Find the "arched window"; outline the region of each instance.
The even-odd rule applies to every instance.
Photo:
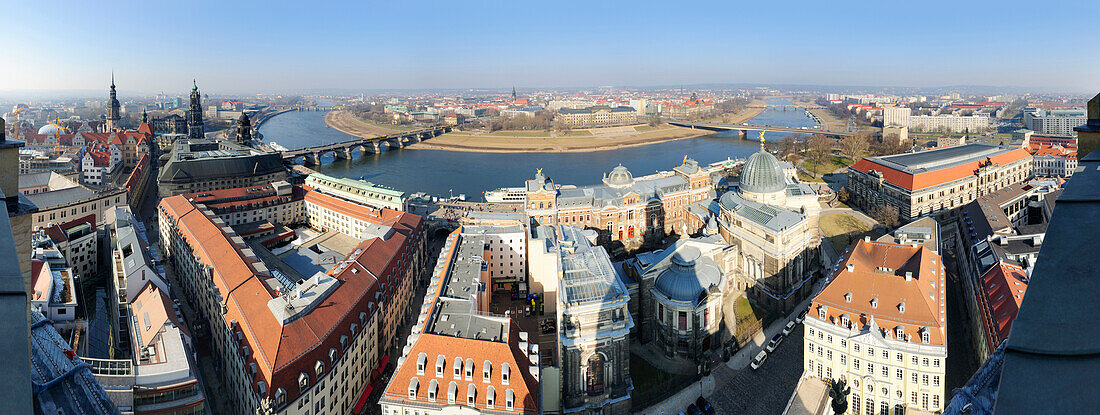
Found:
[[[589,395],[598,395],[603,393],[605,378],[604,374],[605,370],[605,362],[602,354],[596,353],[588,359],[585,377],[586,389]]]

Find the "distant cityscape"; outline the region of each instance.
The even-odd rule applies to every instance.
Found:
[[[0,132],[8,231],[2,236],[8,279],[29,311],[26,326],[35,413],[438,414],[450,413],[537,414],[719,413],[852,414],[989,413],[998,384],[988,380],[1012,365],[1012,329],[1033,281],[1059,278],[1044,267],[1051,243],[1074,238],[1053,231],[1061,200],[1091,182],[1085,157],[1100,140],[1100,96],[841,93],[763,88],[708,90],[600,88],[588,91],[512,90],[480,94],[209,97],[193,82],[188,96],[121,97],[113,78],[102,101],[47,100],[12,104]],[[605,172],[575,184],[552,178],[564,165],[522,166],[531,175],[475,195],[439,194],[357,178],[332,165],[393,157],[402,152],[586,153],[708,138],[734,141],[742,153],[684,157],[653,173],[636,174],[623,164],[584,166],[582,171]],[[306,126],[339,139],[310,145],[290,135],[260,132],[266,122],[314,111],[320,124]],[[423,180],[458,180],[432,173]]]

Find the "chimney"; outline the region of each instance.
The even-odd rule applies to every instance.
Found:
[[[865,236],[864,238],[864,242],[870,242],[871,240],[869,236]]]

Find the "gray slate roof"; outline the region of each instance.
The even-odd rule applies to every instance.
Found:
[[[727,192],[720,198],[719,202],[723,209],[731,211],[739,217],[753,222],[773,231],[781,231],[798,224],[806,218],[803,214],[777,207],[756,202],[746,199],[735,192]]]
[[[84,187],[79,186],[70,188],[34,194],[25,195],[25,198],[41,210],[44,210],[74,202],[90,199],[96,196],[96,193]]]

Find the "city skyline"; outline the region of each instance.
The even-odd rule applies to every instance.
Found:
[[[20,17],[0,27],[11,64],[0,70],[0,91],[91,91],[105,88],[113,69],[122,94],[140,95],[183,90],[196,77],[205,91],[220,94],[316,90],[459,89],[524,87],[529,88],[722,84],[784,84],[881,87],[943,87],[963,85],[1034,88],[1055,92],[1082,93],[1100,88],[1093,68],[1100,60],[1066,39],[1087,39],[1088,17],[1100,10],[1100,5],[1078,4],[1070,14],[1058,7],[1037,8],[1032,5],[958,3],[933,5],[797,4],[779,10],[768,5],[705,4],[671,7],[625,3],[597,4],[558,3],[554,9],[525,10],[519,5],[460,6],[444,4],[340,4],[290,9],[290,3],[225,5],[202,2],[186,8],[156,4],[126,3],[108,6],[74,3],[49,11],[26,4],[11,4],[7,14]],[[137,31],[105,29],[99,22],[110,19]],[[1017,21],[1020,7],[1028,7],[1027,21]],[[724,21],[703,20],[710,16],[728,16]]]

